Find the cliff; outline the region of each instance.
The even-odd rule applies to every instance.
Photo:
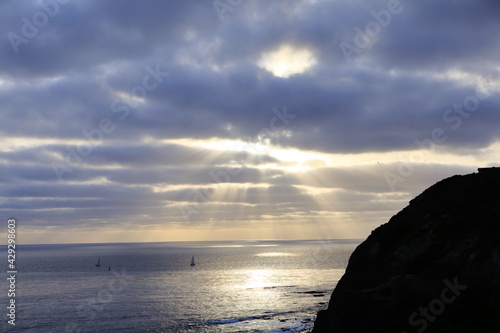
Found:
[[[437,183],[412,200],[408,206],[391,218],[389,222],[375,229],[367,239],[355,249],[349,261],[346,271],[333,292],[327,310],[319,311],[313,333],[361,333],[464,332],[500,332],[500,168],[484,168],[473,174],[448,178]]]

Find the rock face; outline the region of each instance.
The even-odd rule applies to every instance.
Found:
[[[448,178],[437,183],[412,200],[409,205],[383,225],[374,230],[368,238],[353,252],[344,275],[333,292],[327,309],[319,312],[312,333],[391,333],[436,332],[445,333],[500,332],[500,168],[484,168],[473,174]]]

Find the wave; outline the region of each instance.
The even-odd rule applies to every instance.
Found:
[[[251,324],[252,321],[263,320],[270,321],[268,330],[258,330],[263,333],[306,332],[312,328],[314,321],[313,316],[304,317],[304,313],[299,313],[291,311],[289,312],[283,312],[279,313],[265,312],[259,315],[235,318],[230,318],[207,320],[203,322],[206,325],[214,326],[240,324]]]

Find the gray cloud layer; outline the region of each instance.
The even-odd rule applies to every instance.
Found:
[[[0,5],[0,30],[4,32],[0,44],[0,133],[8,144],[0,152],[1,212],[8,216],[23,214],[27,224],[42,226],[114,224],[126,223],[131,218],[145,213],[167,224],[185,223],[178,206],[189,205],[196,190],[217,186],[203,213],[191,216],[194,224],[215,215],[223,220],[235,216],[244,221],[244,211],[257,219],[262,215],[310,214],[327,208],[318,206],[318,199],[332,202],[330,211],[390,211],[400,208],[408,198],[434,181],[453,173],[471,171],[470,166],[426,164],[419,166],[419,172],[401,186],[402,197],[382,199],[377,193],[389,192],[383,170],[394,170],[398,165],[373,165],[350,167],[327,167],[292,173],[286,170],[287,164],[268,153],[253,156],[241,151],[220,151],[188,145],[176,140],[242,139],[254,141],[263,129],[269,129],[276,110],[294,115],[268,138],[277,146],[334,154],[384,152],[418,149],[415,140],[431,139],[433,130],[440,127],[447,138],[439,147],[444,153],[465,150],[471,155],[499,140],[500,104],[500,20],[500,2],[494,1],[398,1],[244,1],[220,18],[211,1],[44,1],[3,1]],[[317,62],[306,71],[284,79],[258,66],[261,56],[285,44],[310,50]],[[230,165],[239,167],[244,166],[228,182],[249,185],[244,197],[217,196],[223,189],[209,174],[223,172]],[[329,189],[317,198],[300,186]],[[453,105],[476,102],[472,111],[453,109]],[[81,160],[66,161],[68,150],[80,152]],[[346,60],[341,44],[357,48]],[[61,182],[54,171],[54,161],[64,168]],[[39,144],[12,144],[16,140],[39,140]],[[398,5],[388,19],[388,3]],[[385,22],[370,32],[377,17]],[[356,27],[373,36],[358,36]],[[81,154],[84,148],[92,149],[88,155]]]

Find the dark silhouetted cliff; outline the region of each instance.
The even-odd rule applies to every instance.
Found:
[[[327,309],[318,313],[313,333],[361,333],[466,332],[500,332],[500,168],[487,168],[473,174],[448,178],[437,183],[412,200],[409,205],[383,225],[374,230],[368,238],[353,252],[344,275],[333,292]]]

